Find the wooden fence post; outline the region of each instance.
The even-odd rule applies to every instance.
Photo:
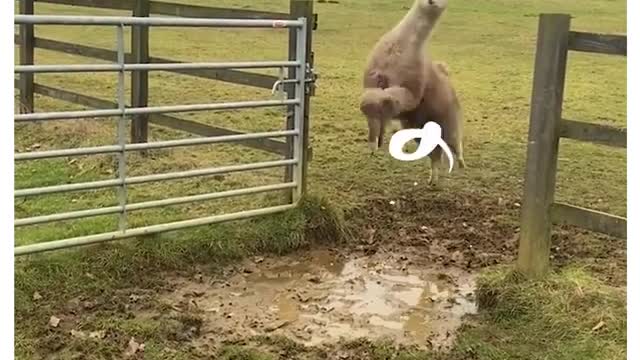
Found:
[[[19,32],[20,48],[19,59],[21,65],[34,65],[34,47],[35,43],[34,28],[34,24],[21,24]],[[34,73],[23,73],[19,75],[20,107],[20,113],[32,113],[34,110]],[[34,0],[20,0],[19,9],[20,14],[27,15],[34,14]]]
[[[306,62],[313,68],[312,36],[315,25],[315,20],[313,12],[313,0],[290,0],[290,16],[293,20],[303,16],[307,20]],[[309,157],[309,133],[310,93],[305,91],[304,103],[305,107],[304,118],[304,130],[302,135],[303,143],[303,150],[301,156],[305,159],[302,174],[302,194],[306,194],[306,182]],[[289,36],[288,59],[292,61],[296,59],[296,29],[289,29]],[[287,110],[286,129],[294,129],[293,106],[289,106]],[[291,182],[293,179],[293,166],[285,166],[285,182]],[[287,153],[287,157],[291,158],[293,155],[293,142],[291,137],[288,137],[286,143]],[[287,99],[295,99],[295,90],[294,86],[286,86]],[[293,202],[294,189],[287,192],[287,202]],[[288,78],[296,78],[295,68],[290,68],[288,74]]]
[[[132,26],[131,39],[131,50],[134,63],[149,63],[149,26]],[[146,107],[148,104],[148,92],[149,88],[148,81],[148,71],[144,70],[132,71],[131,84],[131,103],[132,107]],[[148,114],[133,115],[131,126],[131,143],[143,143],[148,141]],[[136,0],[133,11],[133,16],[138,17],[148,17],[150,12],[150,0]]]
[[[570,26],[570,16],[563,14],[542,14],[539,19],[539,23],[531,104],[524,192],[521,214],[521,227],[517,265],[519,271],[531,277],[538,277],[547,272],[549,266],[551,223],[550,209],[553,202],[556,177],[559,136],[559,127],[561,118]]]

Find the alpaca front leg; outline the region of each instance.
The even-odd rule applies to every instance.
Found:
[[[379,148],[383,146],[384,142],[385,125],[386,121],[382,119],[376,117],[368,118],[368,131],[369,129],[368,138],[368,142],[369,148],[372,153],[376,152]]]
[[[378,148],[379,128],[378,124],[380,120],[379,119],[375,119],[369,118],[368,121],[368,143],[369,149],[373,154]]]
[[[395,117],[402,113],[413,111],[419,106],[422,93],[415,94],[407,88],[398,86],[393,86],[388,88],[384,89],[386,96],[384,107],[390,117]]]

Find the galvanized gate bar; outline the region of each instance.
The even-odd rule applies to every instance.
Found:
[[[125,144],[124,151],[138,151],[177,147],[223,143],[238,141],[270,138],[286,136],[293,136],[298,135],[298,130],[282,130],[269,132],[219,136],[160,141],[156,142]],[[21,161],[62,157],[91,155],[115,153],[121,151],[120,145],[107,145],[103,146],[69,149],[62,149],[21,153],[14,154],[14,161]]]
[[[186,112],[199,111],[225,110],[249,108],[270,107],[292,105],[299,103],[299,99],[289,99],[285,100],[268,100],[203,104],[180,105],[152,107],[126,108],[124,111],[125,115]],[[121,110],[117,109],[105,109],[101,110],[72,111],[62,112],[35,113],[25,114],[15,114],[14,118],[16,122],[71,119],[88,118],[109,117],[121,115]]]
[[[302,134],[305,134],[304,125],[305,103],[304,98],[306,90],[306,79],[307,69],[305,61],[301,61],[299,66],[295,70],[297,83],[295,89],[295,98],[301,100],[294,107],[294,128],[300,130],[300,136],[294,137],[293,152],[293,157],[299,159],[303,159],[303,147]],[[306,38],[307,24],[306,20],[301,27],[296,29],[296,59],[306,59]],[[302,183],[303,165],[302,161],[295,164],[293,174],[293,181],[301,185]],[[298,186],[293,201],[299,201],[302,195],[302,186]]]
[[[184,18],[146,17],[93,16],[46,15],[14,15],[14,24],[34,24],[63,25],[82,25],[86,26],[99,25],[125,26],[138,25],[174,27],[205,27],[228,28],[299,28],[303,26],[303,19],[293,20],[278,20],[226,19]]]
[[[289,183],[284,183],[219,192],[195,195],[129,204],[125,206],[125,211],[134,211],[166,206],[178,205],[217,199],[275,191],[294,188],[298,185],[293,182]],[[121,206],[113,206],[104,208],[84,210],[40,216],[18,219],[14,220],[14,226],[18,227],[52,222],[57,221],[69,220],[106,215],[117,213],[122,210]]]
[[[137,71],[141,70],[152,71],[195,70],[208,69],[250,69],[294,67],[299,66],[300,62],[290,61],[270,61],[268,62],[231,62],[209,63],[162,63],[140,64],[124,64],[124,71]],[[16,65],[14,68],[14,73],[61,73],[84,72],[114,72],[122,70],[122,66],[115,64],[72,64],[68,65]]]
[[[122,17],[15,15],[15,24],[102,25],[116,26],[117,58],[115,64],[38,65],[22,65],[14,67],[16,73],[37,73],[116,72],[118,77],[117,98],[117,108],[94,110],[15,114],[14,119],[16,123],[49,120],[113,117],[118,117],[118,131],[117,144],[93,147],[14,153],[14,161],[21,161],[102,154],[115,154],[118,161],[117,178],[113,179],[14,190],[14,197],[22,197],[118,187],[118,206],[80,210],[14,219],[14,227],[33,225],[105,215],[119,214],[118,231],[76,237],[68,239],[15,247],[14,254],[19,255],[90,244],[233,220],[242,219],[284,211],[296,207],[302,195],[303,144],[305,101],[309,71],[306,61],[306,40],[307,22],[305,18],[294,20],[260,20]],[[131,64],[125,64],[124,27],[133,25],[160,26],[259,28],[295,28],[298,52],[296,58],[288,61],[236,62],[223,62]],[[295,78],[285,78],[281,75],[273,88],[291,82],[295,87],[295,99],[266,100],[146,107],[125,107],[125,73],[131,71],[209,69],[230,69],[234,68],[278,68],[283,75],[285,68],[295,68]],[[126,131],[131,115],[270,107],[276,106],[293,106],[295,124],[293,129],[279,131],[127,144]],[[128,151],[133,151],[221,143],[244,140],[282,137],[293,137],[294,146],[292,158],[254,163],[214,167],[167,173],[128,177],[126,157]],[[176,197],[129,204],[127,197],[127,186],[138,184],[228,173],[275,168],[293,165],[295,170],[293,179],[283,183],[210,193]],[[128,229],[127,212],[132,211],[283,190],[295,189],[296,197],[292,203],[258,209],[136,228]]]
[[[236,172],[265,169],[296,164],[299,159],[287,159],[283,160],[279,160],[238,165],[200,169],[168,173],[139,176],[126,178],[124,181],[119,179],[106,180],[91,182],[69,184],[53,186],[23,189],[14,191],[14,197],[24,197],[28,196],[52,194],[58,193],[99,189],[113,187],[123,185],[130,185],[171,180],[175,180],[194,177],[208,176]]]
[[[120,68],[118,75],[117,99],[118,109],[121,113],[118,123],[117,132],[117,138],[120,149],[117,156],[118,162],[118,176],[120,183],[117,193],[120,210],[119,223],[119,230],[123,232],[127,229],[127,212],[125,207],[127,202],[128,194],[127,196],[126,176],[127,170],[125,145],[127,141],[126,137],[127,121],[127,117],[125,111],[126,106],[125,93],[125,73],[124,69],[125,61],[124,32],[124,24],[117,27],[116,35],[117,37],[117,61]]]
[[[245,211],[221,215],[217,215],[201,218],[149,226],[131,229],[124,232],[112,232],[100,234],[79,237],[21,246],[14,248],[14,255],[22,255],[72,247],[87,245],[133,237],[142,236],[199,226],[228,221],[244,219],[264,215],[277,213],[295,208],[297,204],[289,204]]]

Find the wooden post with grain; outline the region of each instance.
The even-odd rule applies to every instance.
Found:
[[[131,41],[132,61],[135,63],[149,63],[149,27],[141,25],[132,26],[131,33]],[[131,107],[144,107],[148,106],[149,83],[148,78],[148,71],[144,70],[137,70],[132,72],[131,81]],[[143,143],[148,141],[149,114],[140,114],[132,116],[131,129],[131,143]],[[150,13],[150,0],[135,0],[133,11],[133,17],[148,17]]]
[[[20,65],[34,65],[34,51],[35,45],[34,24],[21,24],[19,31],[19,42],[20,46],[19,57]],[[32,113],[34,110],[34,73],[21,73],[19,79],[20,104],[19,105],[21,113]],[[34,0],[20,0],[19,9],[20,14],[29,15],[34,14]]]
[[[523,203],[521,211],[521,228],[517,266],[518,270],[532,277],[543,275],[549,268],[551,219],[551,207],[554,199],[560,126],[568,49],[570,22],[570,16],[562,14],[542,14],[539,19],[539,23],[531,104]]]

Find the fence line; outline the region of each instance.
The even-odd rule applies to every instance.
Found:
[[[561,137],[603,145],[626,148],[626,129],[618,129],[613,127],[570,120],[562,119],[562,109],[568,51],[575,51],[626,56],[626,36],[594,34],[570,31],[570,16],[563,14],[542,14],[539,19],[538,36],[534,71],[523,202],[521,214],[521,228],[517,266],[520,271],[531,276],[538,276],[548,271],[549,263],[551,227],[553,223],[568,224],[613,236],[626,238],[626,219],[621,217],[554,201],[559,141]]]
[[[203,137],[223,136],[232,135],[240,135],[245,133],[223,128],[206,125],[193,121],[180,119],[164,114],[149,114],[149,122],[162,126],[170,127]],[[96,108],[117,108],[117,104],[113,102],[56,88],[35,83],[34,86],[34,93],[89,107]],[[238,142],[243,145],[255,149],[265,151],[280,155],[284,155],[286,151],[284,142],[269,138],[267,139],[250,139],[242,140]]]
[[[33,14],[33,2],[83,7],[130,11],[133,17],[150,18],[151,14],[176,17],[257,20],[288,20],[305,18],[307,25],[306,44],[307,84],[303,102],[305,106],[303,144],[302,155],[305,159],[302,171],[306,175],[308,163],[312,157],[312,150],[308,139],[310,98],[315,92],[314,55],[312,49],[312,33],[317,27],[317,17],[313,10],[313,0],[290,0],[289,13],[189,5],[147,0],[20,0],[20,14]],[[20,65],[34,65],[34,48],[40,48],[75,55],[116,62],[116,51],[33,36],[33,24],[20,25],[20,34],[15,37],[16,44],[20,45]],[[132,116],[130,142],[143,143],[148,140],[149,123],[201,136],[238,134],[238,131],[211,126],[162,114],[149,114],[142,113]],[[105,107],[114,108],[101,99],[91,98],[84,95],[35,83],[33,73],[22,73],[16,86],[20,94],[20,108],[23,113],[34,112],[34,93],[73,103],[100,109]],[[280,79],[274,76],[233,69],[182,69],[178,67],[165,71],[201,78],[271,90]],[[131,53],[125,53],[125,62],[161,64],[182,62],[169,59],[154,57],[149,54],[149,35],[147,26],[133,26],[131,34]],[[130,106],[139,108],[148,106],[149,91],[148,70],[140,69],[132,72]],[[241,144],[260,150],[292,156],[294,151],[293,140],[282,141],[271,139],[246,141]],[[297,49],[295,29],[289,29],[288,60],[295,58]],[[294,128],[293,106],[288,106],[285,127],[289,130]],[[280,84],[289,99],[294,97],[295,85],[285,81]],[[294,166],[286,166],[284,174],[284,182],[292,182]],[[302,190],[306,191],[306,176],[302,176]],[[290,79],[294,77],[295,69],[290,69],[288,75]],[[295,193],[291,192],[287,195],[288,202],[293,199]]]
[[[125,17],[55,16],[23,15],[15,17],[15,24],[83,24],[116,26],[117,66],[75,65],[22,65],[16,67],[15,72],[21,74],[32,74],[37,72],[118,71],[117,101],[114,108],[93,110],[18,114],[14,116],[16,122],[118,116],[118,144],[98,147],[50,150],[14,154],[14,159],[23,161],[66,156],[92,155],[109,153],[117,155],[118,165],[117,178],[111,179],[13,190],[15,198],[110,188],[117,188],[118,206],[89,209],[16,219],[13,225],[23,226],[109,214],[119,214],[118,231],[84,236],[15,247],[13,252],[18,255],[114,240],[224,221],[247,218],[286,210],[297,206],[303,195],[304,169],[305,162],[302,136],[305,132],[306,121],[304,117],[309,73],[306,58],[307,23],[304,17],[293,20],[256,20],[204,19],[182,18],[178,19]],[[170,68],[175,68],[176,64],[125,64],[124,39],[124,27],[143,23],[147,26],[156,25],[163,26],[250,27],[290,28],[295,30],[296,51],[294,59],[277,62],[211,63],[179,64],[180,69],[191,66],[220,68],[235,67],[273,67],[283,69],[292,66],[295,70],[293,78],[287,79],[295,88],[295,97],[290,99],[143,107],[127,106],[124,94],[124,77],[127,70],[133,71]],[[214,137],[138,143],[126,143],[125,128],[132,115],[150,115],[174,112],[252,108],[266,106],[287,106],[293,109],[293,128],[284,130],[262,133],[223,135]],[[132,151],[248,140],[265,139],[282,136],[293,139],[293,150],[290,157],[278,160],[134,176],[127,176],[126,152]],[[239,189],[221,192],[186,196],[129,204],[127,193],[129,186],[141,184],[256,170],[270,169],[280,167],[293,167],[292,181],[258,187]],[[129,211],[273,191],[288,190],[295,196],[287,204],[220,215],[130,229],[127,224]],[[104,105],[103,100],[96,99],[94,105]]]

